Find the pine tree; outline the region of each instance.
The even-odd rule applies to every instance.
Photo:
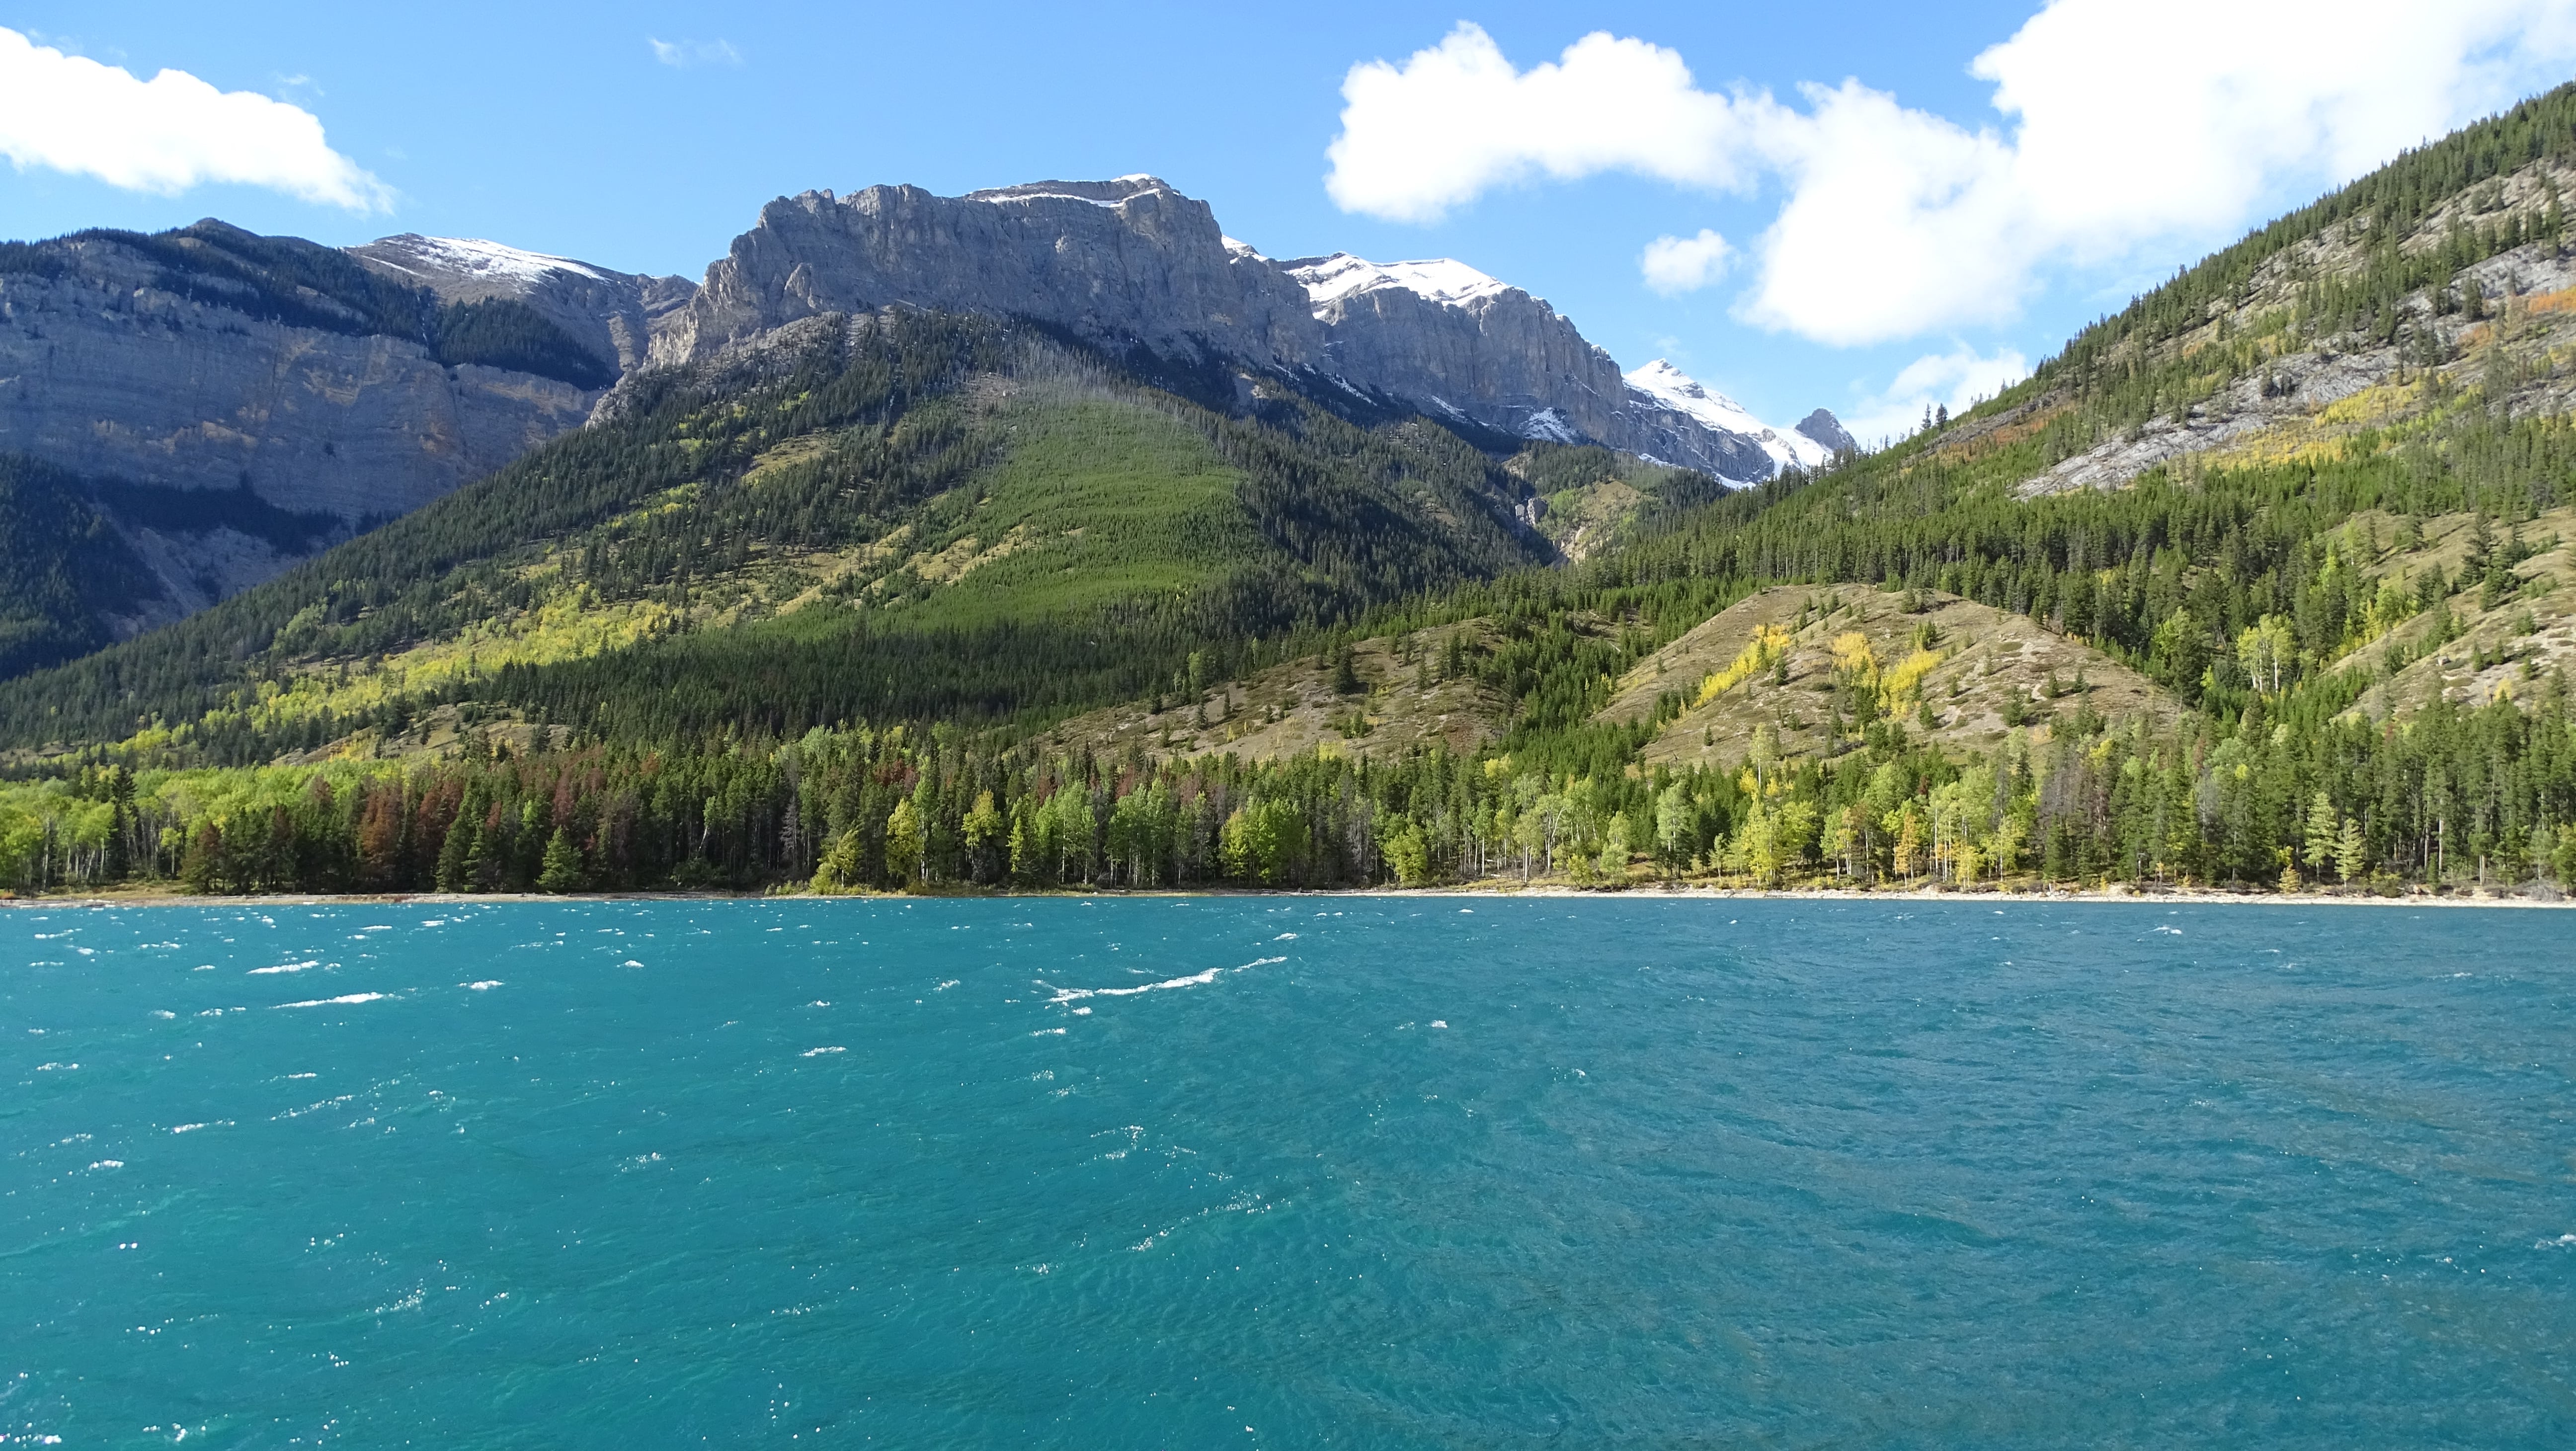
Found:
[[[2310,877],[2322,882],[2327,871],[2335,864],[2340,840],[2340,822],[2328,794],[2322,791],[2315,794],[2311,803],[2306,824],[2305,860]]]
[[[471,882],[470,864],[479,856],[480,826],[460,811],[459,818],[450,825],[436,865],[435,884],[441,893],[456,893],[469,890]]]
[[[885,853],[888,876],[899,889],[913,884],[921,869],[923,858],[923,836],[920,817],[909,797],[898,802],[886,821]]]
[[[2367,869],[2365,837],[2359,822],[2347,817],[2343,822],[2337,838],[2334,862],[2338,876],[2346,885],[2361,877]]]
[[[580,889],[583,877],[581,856],[568,831],[559,827],[553,833],[545,850],[537,883],[541,891],[554,894],[569,893]]]

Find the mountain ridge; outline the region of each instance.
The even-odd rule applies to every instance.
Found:
[[[1742,483],[1770,478],[1787,462],[1820,467],[1830,448],[1782,441],[1791,430],[1732,431],[1668,397],[1633,386],[1612,360],[1542,299],[1451,259],[1381,265],[1345,253],[1281,262],[1222,232],[1209,206],[1148,175],[1104,181],[1043,181],[943,197],[912,186],[873,186],[847,196],[816,190],[774,200],[708,271],[702,288],[655,338],[654,362],[693,360],[804,316],[896,304],[1032,318],[1115,352],[1128,348],[1235,371],[1246,394],[1261,374],[1387,397],[1516,438],[1600,443]]]

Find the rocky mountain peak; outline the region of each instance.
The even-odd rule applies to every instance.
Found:
[[[1627,374],[1625,381],[1649,405],[1683,413],[1711,429],[1746,438],[1772,460],[1774,470],[1787,467],[1817,468],[1829,461],[1834,447],[1801,429],[1779,430],[1767,426],[1732,398],[1709,389],[1665,359],[1657,359]],[[1820,408],[1808,421],[1821,417],[1840,432],[1830,413]],[[1742,480],[1745,475],[1725,475]]]
[[[444,303],[472,303],[504,299],[527,304],[620,374],[640,364],[649,355],[653,330],[688,301],[697,288],[682,278],[626,274],[569,258],[533,252],[481,239],[445,238],[406,233],[347,249],[348,254],[382,277],[430,290]]]
[[[875,186],[845,197],[821,190],[772,201],[656,336],[651,357],[666,364],[700,360],[806,318],[897,305],[1028,318],[1121,353],[1136,346],[1174,360],[1228,367],[1247,374],[1300,376],[1406,402],[1429,414],[1521,438],[1606,444],[1744,483],[1769,477],[1783,466],[1818,466],[1832,450],[1804,433],[1770,429],[1734,403],[1655,372],[1642,386],[1543,300],[1452,258],[1379,263],[1343,252],[1278,262],[1222,232],[1209,206],[1141,173],[1104,181],[1046,180],[943,197],[912,186]]]
[[[1435,302],[1462,307],[1488,303],[1515,289],[1453,258],[1379,264],[1342,252],[1326,257],[1300,259],[1279,264],[1307,289],[1319,320],[1337,321],[1351,298],[1382,289],[1397,288]]]
[[[1856,452],[1860,445],[1829,410],[1818,408],[1794,426],[1797,432],[1824,445],[1830,450],[1836,452]]]

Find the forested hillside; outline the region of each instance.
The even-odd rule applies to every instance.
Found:
[[[1696,879],[1761,884],[2555,890],[2576,868],[2576,735],[2563,668],[2576,651],[2576,426],[2576,272],[2562,244],[2561,184],[2576,181],[2576,88],[2432,144],[2213,257],[2086,331],[2005,396],[1877,454],[1733,494],[1598,451],[1534,449],[1504,460],[1418,418],[1344,417],[1284,394],[1235,413],[1146,388],[1101,359],[1007,326],[914,313],[807,326],[719,369],[631,384],[619,418],[188,625],[0,690],[0,734],[38,777],[0,801],[0,862],[30,886],[157,872],[209,887],[937,886]],[[329,763],[193,771],[317,750]]]
[[[1367,430],[1291,397],[1230,417],[1132,382],[1104,362],[1039,334],[980,319],[904,312],[803,324],[720,363],[646,376],[612,401],[618,416],[181,625],[0,689],[0,739],[22,747],[119,739],[197,760],[241,764],[367,732],[399,732],[412,712],[464,699],[620,739],[682,740],[716,729],[786,734],[862,718],[995,720],[1136,694],[1197,649],[1250,658],[1259,641],[1328,624],[1376,602],[1441,589],[1543,558],[1546,545],[1513,524],[1514,483],[1495,462],[1446,431],[1417,420]]]

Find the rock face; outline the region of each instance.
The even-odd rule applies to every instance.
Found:
[[[110,623],[119,635],[178,617],[268,577],[367,523],[413,510],[584,422],[620,363],[641,357],[651,322],[693,290],[676,279],[632,278],[550,258],[545,267],[486,265],[478,274],[454,243],[393,238],[356,257],[296,239],[260,237],[211,221],[158,236],[97,232],[0,250],[0,453],[20,454],[98,482],[97,505],[162,592],[125,602]],[[581,356],[586,383],[478,359]],[[484,304],[465,312],[485,330],[467,334],[448,302]]]
[[[348,249],[349,254],[390,279],[430,289],[443,303],[469,303],[508,298],[528,305],[618,372],[629,371],[647,360],[654,330],[689,302],[697,287],[683,278],[618,273],[570,259],[524,251],[488,241],[403,234]]]
[[[1043,182],[942,198],[914,187],[874,187],[845,198],[819,191],[773,201],[654,340],[653,362],[696,360],[804,317],[897,304],[1031,318],[1117,351],[1139,345],[1169,357],[1338,383],[1516,437],[1606,444],[1742,482],[1767,478],[1788,462],[1813,466],[1831,452],[1806,436],[1770,430],[1729,402],[1724,420],[1623,377],[1614,361],[1544,301],[1451,260],[1378,264],[1344,254],[1279,262],[1223,235],[1208,206],[1147,175],[1102,182]]]
[[[246,477],[257,496],[283,509],[357,519],[405,512],[503,464],[584,418],[595,394],[553,379],[474,365],[443,366],[418,339],[303,325],[236,306],[210,287],[183,288],[155,260],[114,239],[90,238],[42,244],[53,273],[0,272],[0,447],[79,472],[183,489],[235,489]]]
[[[1264,260],[1245,265],[1227,246],[1208,207],[1147,176],[1106,182],[1043,182],[946,198],[909,186],[877,186],[842,199],[825,190],[774,201],[709,271],[697,295],[656,341],[654,362],[690,361],[807,316],[901,303],[931,309],[1021,316],[1052,324],[1114,350],[1138,343],[1165,355],[1256,360],[1293,366],[1314,362],[1323,341],[1303,289]]]
[[[1857,451],[1859,444],[1830,411],[1820,407],[1794,426],[1797,432],[1835,452],[1848,452]]]

